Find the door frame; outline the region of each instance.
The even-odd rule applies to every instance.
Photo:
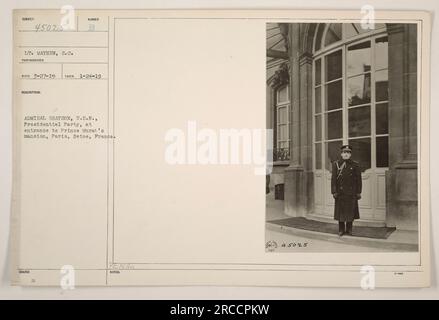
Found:
[[[312,70],[312,151],[313,188],[314,196],[313,210],[308,214],[310,218],[321,220],[330,220],[334,222],[332,217],[333,207],[334,206],[332,196],[329,191],[331,174],[326,168],[326,144],[328,140],[325,139],[325,110],[326,106],[325,91],[325,57],[330,54],[335,52],[341,50],[342,54],[342,123],[343,127],[342,132],[342,144],[348,144],[348,118],[347,77],[346,68],[347,63],[346,51],[349,46],[368,41],[370,41],[371,67],[371,97],[370,108],[371,130],[370,134],[371,144],[371,167],[361,174],[364,179],[370,178],[370,207],[366,206],[360,199],[360,218],[361,216],[361,210],[368,210],[367,218],[358,220],[358,224],[371,225],[385,225],[386,215],[385,188],[384,192],[377,187],[379,183],[385,187],[385,173],[389,167],[376,168],[376,138],[380,136],[388,136],[388,134],[376,135],[376,105],[382,103],[388,103],[388,100],[376,102],[375,73],[380,70],[375,70],[375,39],[387,36],[387,29],[385,28],[357,35],[347,40],[343,39],[325,47],[321,46],[321,49],[313,55]],[[321,62],[320,71],[321,127],[321,169],[316,170],[316,119],[315,112],[316,96],[316,89],[315,76],[316,62],[319,58]],[[321,202],[317,203],[318,184],[321,184],[320,197]],[[321,41],[323,43],[329,24],[326,25]],[[368,104],[362,104],[351,108],[364,106]],[[334,139],[331,141],[340,141],[340,139]],[[377,179],[383,179],[380,183]],[[362,137],[354,137],[357,139]]]

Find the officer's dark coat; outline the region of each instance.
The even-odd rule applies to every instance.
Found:
[[[361,171],[358,163],[349,159],[349,160],[338,160],[333,162],[332,168],[331,189],[331,193],[337,195],[335,199],[334,219],[340,221],[352,221],[355,219],[359,219],[359,212],[357,195],[362,193],[362,184]],[[342,171],[338,170],[343,166],[344,161],[347,162]]]

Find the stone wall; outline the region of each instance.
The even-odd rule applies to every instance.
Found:
[[[417,26],[413,24],[387,24],[389,39],[389,169],[386,175],[386,186],[387,212],[386,225],[395,226],[399,229],[417,230],[418,226],[417,157]]]

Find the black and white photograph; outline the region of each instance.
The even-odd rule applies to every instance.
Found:
[[[10,120],[10,176],[9,205],[4,211],[3,267],[8,296],[44,297],[38,294],[51,287],[66,298],[81,298],[92,287],[109,297],[123,287],[132,287],[135,298],[140,287],[229,287],[279,289],[288,297],[295,287],[309,290],[297,297],[315,296],[317,288],[347,288],[371,292],[376,288],[425,288],[434,284],[433,257],[437,257],[432,241],[437,233],[432,199],[438,198],[430,187],[436,183],[433,139],[434,119],[430,112],[430,76],[437,74],[430,68],[431,12],[408,9],[383,10],[371,4],[337,10],[280,8],[274,9],[179,10],[84,8],[67,5],[60,8],[10,9],[9,72],[9,115],[0,118]],[[173,317],[212,315],[216,308],[194,309],[188,304],[168,305],[168,313]],[[239,315],[237,303],[223,311]],[[328,297],[346,301],[342,296],[328,291]],[[262,290],[255,298],[268,297]]]
[[[418,176],[418,103],[418,25],[411,23],[392,23],[388,21],[340,23],[328,21],[324,23],[266,23],[266,126],[272,130],[272,140],[267,143],[268,156],[273,160],[266,176],[266,252],[417,252],[419,235]]]

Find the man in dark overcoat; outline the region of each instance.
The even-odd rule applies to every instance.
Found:
[[[362,185],[361,170],[358,163],[351,159],[352,149],[350,145],[343,145],[341,148],[341,159],[334,161],[332,167],[331,192],[335,200],[334,217],[339,223],[339,236],[343,236],[345,234],[352,235],[352,231],[353,221],[359,218],[358,200],[361,199]]]

